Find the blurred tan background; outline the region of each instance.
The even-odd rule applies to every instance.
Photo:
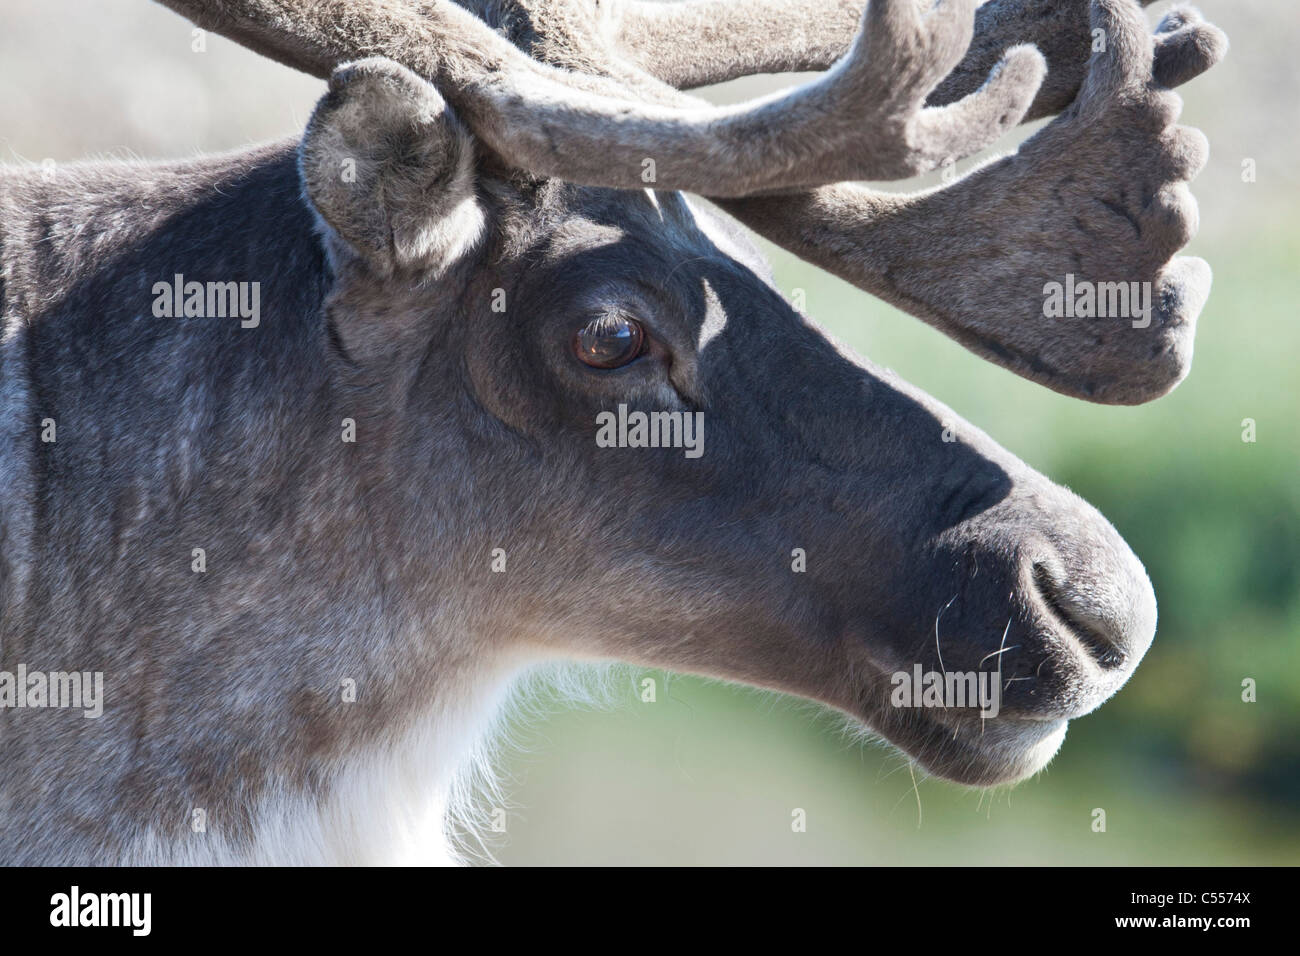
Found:
[[[1044,774],[1011,790],[982,793],[913,777],[906,762],[882,746],[862,745],[842,732],[843,721],[803,702],[683,677],[631,671],[615,676],[609,706],[583,710],[553,700],[511,730],[516,741],[501,760],[511,804],[506,833],[493,835],[497,858],[506,863],[1300,863],[1300,402],[1296,368],[1300,350],[1300,171],[1299,6],[1289,0],[1203,0],[1201,10],[1228,32],[1234,46],[1225,63],[1185,88],[1185,120],[1208,132],[1214,155],[1194,187],[1201,204],[1202,230],[1190,249],[1215,267],[1215,289],[1201,319],[1192,377],[1168,398],[1141,408],[1102,408],[1060,397],[982,362],[915,320],[774,250],[781,287],[805,290],[808,311],[850,345],[934,394],[1049,476],[1074,488],[1111,518],[1149,568],[1160,602],[1161,626],[1154,646],[1128,686],[1098,713],[1073,724],[1063,752]],[[168,159],[299,133],[323,86],[210,34],[199,52],[189,23],[147,0],[0,0],[0,162],[34,162],[108,156]],[[760,78],[726,85],[715,97],[733,101],[791,80]],[[641,703],[638,683],[647,676],[657,681],[657,702]],[[1241,702],[1241,681],[1258,680],[1258,703]],[[1093,808],[1107,810],[1107,833],[1091,832]],[[807,812],[807,833],[790,830],[795,807]],[[1255,419],[1258,441],[1242,443],[1244,418]],[[1256,182],[1242,181],[1245,161],[1254,160]]]

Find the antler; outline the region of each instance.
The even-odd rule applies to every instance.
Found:
[[[827,70],[850,49],[867,0],[688,0],[670,3],[625,0],[612,11],[614,45],[625,57],[651,75],[676,88],[686,90],[754,74]],[[992,0],[976,10],[973,41],[965,57],[930,96],[929,104],[949,103],[977,89],[1009,46],[1032,43],[1046,58],[1050,69],[1025,119],[1034,119],[1060,112],[1072,102],[1087,70],[1091,41],[1089,15],[1091,0]],[[1171,89],[1196,75],[1185,71],[1199,59],[1184,52],[1214,47],[1223,35],[1202,22],[1187,35],[1162,34],[1156,38],[1155,79]],[[1147,7],[1158,0],[1139,0]]]
[[[1168,90],[1211,67],[1226,51],[1226,38],[1191,9],[1174,9],[1150,38],[1133,0],[993,0],[978,10],[975,38],[962,62],[929,97],[938,105],[970,92],[1009,45],[1032,41],[1047,55],[1050,72],[1025,118],[1068,112],[1013,155],[945,188],[903,197],[841,184],[801,195],[724,201],[722,206],[771,241],[932,324],[985,358],[1065,394],[1106,403],[1138,403],[1160,396],[1176,385],[1189,371],[1195,321],[1209,293],[1210,271],[1201,259],[1172,257],[1196,232],[1196,204],[1185,186],[1206,161],[1204,136],[1174,124],[1182,102]],[[852,0],[755,0],[739,5],[700,0],[664,6],[634,2],[624,12],[619,40],[646,70],[673,82],[716,81],[756,70],[818,68],[843,48],[845,18],[858,5]],[[1122,296],[1129,308],[1120,316],[1051,319],[1047,289],[1075,287]],[[689,49],[708,57],[707,74],[691,66],[680,41],[697,29],[703,41]],[[1110,48],[1088,59],[1095,34],[1105,38]],[[1127,301],[1148,296],[1142,315]],[[817,23],[811,34],[798,26]]]
[[[1209,148],[1200,131],[1174,125],[1182,101],[1155,78],[1154,47],[1138,8],[1129,0],[1094,0],[1090,25],[1106,38],[1107,49],[1093,56],[1078,98],[1067,111],[1012,154],[948,186],[912,196],[895,196],[844,184],[800,195],[722,202],[723,207],[767,238],[932,324],[983,357],[1060,392],[1098,402],[1135,405],[1170,391],[1189,371],[1196,319],[1209,293],[1209,266],[1198,258],[1173,258],[1197,230],[1197,206],[1185,183],[1203,167]],[[1155,35],[1168,57],[1166,70],[1184,79],[1209,67],[1221,57],[1227,40],[1190,10],[1175,10],[1166,17]],[[1053,315],[1052,296],[1069,288],[1122,297],[1128,306],[1121,315]]]
[[[471,14],[443,0],[408,6],[397,0],[160,0],[199,23],[317,76],[346,60],[377,54],[397,61],[437,84],[473,131],[508,163],[531,172],[584,184],[643,188],[642,160],[657,160],[656,186],[723,198],[724,208],[772,241],[920,317],[988,359],[1064,393],[1102,402],[1143,402],[1166,392],[1188,371],[1193,324],[1208,291],[1209,269],[1200,259],[1170,259],[1195,230],[1195,205],[1183,184],[1205,162],[1203,137],[1173,124],[1181,101],[1167,89],[1211,67],[1227,49],[1224,36],[1189,10],[1175,10],[1151,38],[1135,0],[993,0],[979,8],[969,51],[974,0],[940,0],[927,18],[914,0],[873,0],[850,35],[853,0],[738,0],[694,0],[658,12],[632,0],[601,23],[590,0],[510,0],[517,42],[559,69],[530,58]],[[946,187],[916,196],[892,196],[842,184],[793,195],[751,196],[813,183],[904,174],[974,150],[1012,121],[1057,112],[1077,97],[1067,111],[1014,154]],[[848,51],[824,77],[785,96],[719,110],[659,82],[660,76],[685,86],[757,70],[826,66],[842,44]],[[1094,283],[1151,283],[1151,310],[1137,320],[1047,319],[1043,288],[1077,279]],[[1043,44],[1053,77],[1036,95],[1042,62],[1025,41]],[[683,66],[692,56],[720,63],[712,72]],[[1084,59],[1098,28],[1108,49]],[[704,14],[717,17],[717,30],[699,28]]]
[[[835,69],[786,95],[731,107],[647,104],[633,96],[606,96],[571,82],[571,74],[530,59],[474,15],[445,0],[422,4],[418,10],[390,0],[323,0],[311,3],[277,0],[162,0],[167,6],[262,53],[318,76],[346,60],[384,54],[436,83],[480,139],[512,166],[584,185],[642,189],[649,181],[660,188],[726,196],[808,187],[845,179],[902,179],[982,149],[1021,119],[1045,71],[1040,55],[1028,48],[1011,51],[982,88],[944,108],[924,109],[924,99],[961,58],[971,38],[976,0],[943,0],[925,17],[914,0],[877,0],[863,13],[861,31]],[[654,178],[646,177],[646,159],[655,160]]]

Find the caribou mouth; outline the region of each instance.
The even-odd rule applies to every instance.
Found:
[[[885,736],[902,749],[926,772],[966,786],[985,787],[1016,783],[1032,776],[1044,768],[1058,752],[1066,736],[1069,719],[1000,716],[996,718],[963,717],[953,721],[945,720],[941,712],[923,712],[898,738],[887,732]]]

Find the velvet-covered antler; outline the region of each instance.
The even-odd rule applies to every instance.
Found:
[[[435,83],[477,136],[507,163],[532,173],[592,185],[681,189],[720,199],[725,208],[768,239],[922,318],[990,360],[1061,392],[1099,402],[1134,403],[1163,395],[1187,373],[1195,319],[1209,290],[1209,269],[1202,260],[1173,257],[1195,231],[1197,209],[1185,185],[1206,160],[1203,136],[1174,124],[1181,102],[1169,89],[1208,69],[1223,55],[1227,40],[1189,8],[1176,8],[1151,35],[1136,0],[991,0],[976,10],[973,0],[873,0],[866,6],[846,0],[693,0],[665,7],[628,0],[515,0],[483,4],[480,17],[445,0],[161,0],[201,24],[288,64],[322,76],[344,61],[372,55],[388,56]],[[1015,121],[1065,112],[1014,153],[934,191],[898,197],[838,181],[903,177],[980,149]],[[825,68],[825,76],[781,96],[726,108],[711,107],[676,89],[759,71]]]
[[[1156,78],[1152,40],[1136,6],[1128,0],[1095,0],[1091,26],[1106,38],[1105,49],[1093,54],[1079,95],[1065,112],[1013,153],[951,184],[916,195],[896,196],[845,184],[799,195],[723,202],[723,207],[770,240],[925,320],[984,357],[1060,392],[1098,402],[1132,404],[1159,397],[1183,379],[1190,365],[1196,319],[1209,293],[1210,269],[1202,259],[1174,257],[1198,227],[1197,206],[1186,184],[1205,163],[1209,147],[1200,131],[1174,125],[1182,101]],[[1155,35],[1169,55],[1164,70],[1183,78],[1216,62],[1224,47],[1193,12],[1179,9],[1167,17]]]
[[[166,5],[213,29],[301,69],[323,76],[343,61],[376,54],[397,60],[438,85],[478,136],[509,163],[539,176],[553,176],[584,185],[644,188],[647,158],[655,160],[654,186],[726,197],[854,179],[901,179],[936,167],[951,157],[975,154],[1020,120],[1045,73],[1041,57],[1028,47],[1012,51],[984,86],[944,108],[925,108],[925,98],[962,58],[972,35],[976,0],[943,0],[925,15],[913,0],[877,0],[863,12],[860,32],[833,71],[786,94],[732,107],[652,104],[631,96],[611,97],[573,86],[559,69],[532,60],[472,14],[447,0],[411,5],[385,0],[323,0],[311,3],[282,0],[162,0]]]

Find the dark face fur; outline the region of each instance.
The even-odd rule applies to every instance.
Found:
[[[565,542],[526,551],[514,586],[562,649],[696,671],[807,695],[843,709],[885,734],[936,773],[971,783],[994,783],[1033,772],[1056,751],[1067,719],[1090,711],[1117,689],[1142,656],[1155,630],[1155,602],[1143,568],[1106,520],[1079,498],[1036,473],[942,406],[881,370],[842,354],[764,280],[761,260],[677,197],[562,189],[567,219],[512,267],[506,298],[526,307],[465,315],[462,340],[471,393],[504,427],[495,446],[477,454],[487,493],[496,503],[519,498],[490,474],[514,483],[520,457],[530,458],[532,494],[502,515],[496,541]],[[975,710],[892,707],[890,676],[922,671],[1000,672],[1001,714],[983,722]],[[601,448],[596,441],[598,415],[624,404],[629,411],[702,413],[703,453],[692,459],[680,448]],[[596,316],[628,316],[644,330],[643,354],[618,369],[590,368],[574,354],[573,336]]]
[[[774,291],[759,253],[727,224],[674,194],[512,184],[479,171],[472,182],[485,238],[414,281],[402,264],[351,260],[349,249],[380,247],[347,238],[346,212],[321,210],[332,225],[342,222],[332,320],[355,367],[391,363],[396,314],[427,344],[402,350],[409,373],[382,372],[396,446],[422,449],[397,498],[438,504],[441,522],[413,510],[405,521],[412,539],[436,539],[452,510],[464,532],[431,589],[473,596],[466,613],[510,643],[552,654],[609,658],[717,676],[819,699],[860,719],[939,775],[978,785],[1018,779],[1040,768],[1057,751],[1068,719],[1091,711],[1123,684],[1153,638],[1156,602],[1140,564],[1106,520],[1082,500],[1033,471],[944,407],[886,372],[844,354]],[[703,422],[702,448],[606,447],[597,440],[602,413],[618,413],[678,412]],[[900,707],[892,692],[919,665],[921,672],[984,672],[997,693],[993,706]],[[609,350],[633,343],[611,368],[584,360],[582,344],[593,328],[610,330]],[[396,211],[389,211],[393,235],[419,232]],[[331,115],[324,106],[312,127],[327,130]],[[311,195],[311,130],[304,151]],[[505,573],[487,570],[495,553]]]

